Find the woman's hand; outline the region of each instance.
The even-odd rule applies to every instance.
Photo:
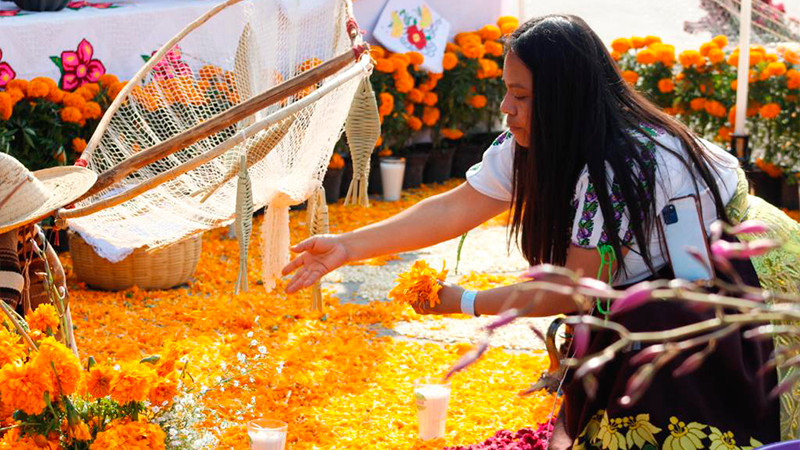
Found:
[[[292,252],[300,253],[282,269],[282,274],[287,275],[297,269],[296,273],[286,288],[286,293],[292,293],[312,285],[328,273],[348,262],[349,258],[348,250],[340,236],[336,235],[317,235],[303,241],[291,248]]]
[[[465,292],[463,288],[459,286],[446,283],[442,283],[442,288],[438,293],[440,299],[440,303],[433,307],[430,307],[428,303],[413,305],[414,310],[419,314],[452,314],[461,313],[461,309],[460,305],[462,293]]]

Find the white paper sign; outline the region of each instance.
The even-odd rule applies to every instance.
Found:
[[[442,61],[451,24],[422,0],[389,0],[383,10],[373,32],[373,36],[385,47],[392,52],[399,53],[414,51],[421,53],[424,57],[422,68],[432,72],[443,72]]]

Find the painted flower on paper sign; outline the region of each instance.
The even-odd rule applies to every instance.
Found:
[[[24,15],[22,14],[20,9],[14,9],[10,10],[0,10],[0,17],[12,17],[20,15]]]
[[[415,24],[407,28],[407,35],[408,41],[418,49],[423,49],[427,44],[427,40],[425,35]]]
[[[169,79],[181,76],[192,76],[193,72],[188,64],[182,60],[182,51],[179,45],[175,45],[172,49],[167,52],[163,59],[154,65],[152,71],[154,78],[160,80]],[[149,61],[151,57],[157,53],[154,51],[149,55],[141,55],[145,62]]]
[[[71,91],[87,83],[94,83],[98,81],[100,77],[106,73],[106,69],[100,60],[93,59],[94,51],[92,44],[84,38],[79,44],[76,51],[63,51],[60,57],[51,57],[51,60],[60,68],[61,74],[60,86],[62,90]]]
[[[10,65],[6,62],[0,62],[0,83],[0,87],[5,87],[7,83],[16,77],[16,73],[15,72]],[[0,49],[0,61],[1,61],[3,56],[2,49]]]

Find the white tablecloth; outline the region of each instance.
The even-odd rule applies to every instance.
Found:
[[[90,44],[92,52],[91,59],[100,62],[105,72],[116,75],[122,80],[129,79],[144,63],[143,55],[148,56],[189,23],[220,2],[220,0],[117,0],[109,2],[91,1],[73,2],[66,9],[56,12],[35,12],[21,11],[11,2],[0,2],[0,49],[2,60],[13,68],[17,78],[28,79],[39,76],[46,76],[59,81],[62,73],[53,59],[60,58],[63,52],[77,52],[80,43],[84,40]],[[233,24],[234,14],[242,14],[242,8],[238,5],[227,10],[203,26],[225,27],[227,22]],[[235,45],[238,33],[228,33],[233,43],[217,40],[215,46]],[[214,55],[213,49],[204,48],[203,54]],[[183,46],[187,53],[191,51],[191,41]],[[212,61],[207,62],[221,65],[221,61]],[[94,70],[100,67],[92,63]]]

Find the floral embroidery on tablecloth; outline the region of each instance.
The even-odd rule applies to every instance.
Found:
[[[182,59],[182,51],[180,46],[176,45],[167,52],[161,60],[153,66],[152,73],[153,77],[157,80],[164,80],[183,76],[192,78],[193,74],[191,67]],[[147,63],[157,51],[153,51],[150,55],[141,55],[142,59]]]
[[[75,51],[68,50],[61,53],[60,57],[52,56],[51,59],[59,68],[61,72],[61,78],[59,84],[62,90],[72,91],[88,83],[95,83],[99,81],[100,77],[106,73],[105,67],[101,61],[93,59],[94,53],[94,49],[91,43],[87,39],[82,39]]]
[[[6,62],[2,62],[3,54],[2,49],[0,49],[0,88],[4,88],[8,82],[15,78],[16,74],[12,67]]]
[[[652,423],[649,414],[643,413],[632,416],[611,418],[604,409],[595,413],[575,440],[572,449],[581,450],[598,448],[605,450],[655,450],[660,449],[671,450],[675,449],[688,450],[708,449],[713,450],[750,450],[764,445],[750,436],[747,446],[741,446],[731,431],[724,432],[715,427],[695,422],[687,423],[674,416],[670,417],[669,422],[659,427]]]

